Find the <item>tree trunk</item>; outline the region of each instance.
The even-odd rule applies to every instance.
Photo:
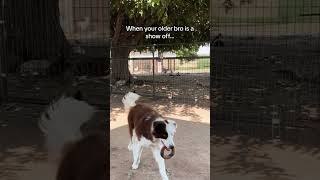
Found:
[[[111,51],[112,61],[112,83],[113,83],[120,80],[125,80],[126,82],[130,80],[130,73],[128,65],[128,59],[130,51],[131,50],[127,47],[121,47],[117,46],[119,47],[112,47]]]
[[[25,0],[5,0],[7,4],[6,15],[7,32],[9,33],[8,45],[10,53],[16,56],[24,56],[25,60],[32,59],[40,59],[61,56],[68,56],[70,48],[59,22],[59,0],[31,0],[33,1]]]

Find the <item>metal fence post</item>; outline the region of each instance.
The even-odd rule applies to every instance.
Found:
[[[152,62],[152,66],[153,66],[152,70],[153,80],[152,78],[153,90],[153,96],[155,99],[155,63],[154,65],[155,61],[154,56],[155,51],[155,47],[153,44],[152,49],[152,57],[153,55]]]
[[[1,5],[1,12],[2,12],[0,17],[0,104],[1,104],[7,101],[8,88],[7,87],[7,67],[6,62],[7,56],[6,58],[7,51],[6,44],[5,46],[6,40],[5,21],[4,14],[5,16],[5,7],[4,0],[2,0]]]

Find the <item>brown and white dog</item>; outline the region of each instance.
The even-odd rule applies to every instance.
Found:
[[[54,165],[53,171],[55,175],[54,179],[59,180],[106,180],[108,176],[107,167],[108,157],[107,159],[108,149],[108,140],[106,132],[101,131],[94,131],[84,134],[81,127],[94,117],[97,110],[82,99],[81,93],[79,91],[71,96],[64,95],[49,105],[47,109],[42,114],[38,122],[39,127],[46,137],[46,143],[48,151],[49,163]]]
[[[140,161],[141,154],[144,147],[148,147],[151,148],[154,157],[158,165],[160,174],[163,180],[167,180],[169,179],[166,173],[165,162],[161,155],[161,150],[164,146],[168,149],[173,149],[175,145],[173,139],[176,131],[177,125],[175,121],[166,119],[157,112],[148,106],[144,104],[135,102],[142,96],[132,92],[128,92],[123,98],[122,101],[124,105],[126,110],[129,110],[128,117],[129,133],[131,138],[128,147],[129,150],[132,151],[133,156],[133,160],[132,169],[137,169],[139,165]]]

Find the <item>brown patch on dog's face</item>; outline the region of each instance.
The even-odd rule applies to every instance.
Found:
[[[166,129],[166,125],[164,121],[156,121],[153,123],[154,131],[153,129],[153,134],[155,138],[167,139],[168,138],[168,134]]]

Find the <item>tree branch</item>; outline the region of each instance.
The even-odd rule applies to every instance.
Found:
[[[116,24],[114,30],[114,35],[112,41],[113,44],[115,45],[119,43],[120,36],[121,32],[122,25],[124,17],[124,11],[120,10],[119,11],[117,15],[116,22]]]

